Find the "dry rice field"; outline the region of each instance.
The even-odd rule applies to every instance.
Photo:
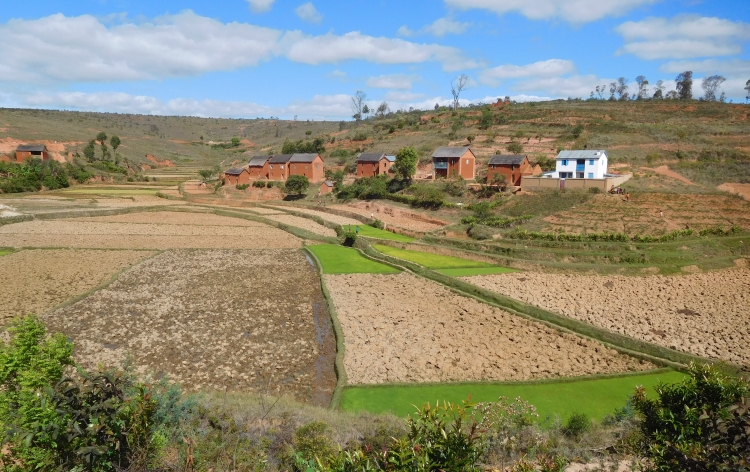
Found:
[[[301,240],[286,232],[263,224],[242,219],[190,212],[145,212],[125,215],[23,222],[0,227],[0,247],[60,247],[117,249],[124,248],[157,249],[208,248],[272,249],[301,247]]]
[[[326,212],[297,207],[293,207],[288,209],[290,210],[321,218],[325,221],[331,222],[338,225],[357,225],[362,224],[360,221],[355,219],[336,215]]]
[[[326,275],[325,280],[338,313],[344,334],[346,349],[345,367],[350,384],[374,384],[400,382],[435,382],[492,380],[503,381],[540,379],[647,370],[655,366],[621,354],[596,342],[555,330],[544,325],[515,316],[470,298],[462,297],[437,284],[406,273],[395,275]]]
[[[623,276],[556,275],[533,273],[504,274],[463,278],[468,282],[510,297],[619,333],[697,355],[726,361],[750,368],[750,269],[736,269],[715,272],[676,276],[629,277]]]
[[[121,250],[117,251],[101,250],[83,250],[60,249],[56,250],[24,250],[0,257],[0,272],[3,278],[3,288],[0,292],[0,325],[4,325],[14,317],[27,315],[31,313],[40,314],[60,304],[73,297],[83,294],[108,281],[113,275],[154,254],[148,251]]]
[[[287,214],[280,214],[278,215],[265,215],[264,217],[270,220],[303,229],[319,235],[330,237],[336,237],[336,233],[334,230],[321,225],[310,219]]]
[[[189,390],[265,391],[270,385],[269,393],[294,395],[298,399],[320,405],[328,406],[336,381],[334,369],[335,344],[317,273],[299,250],[175,250],[162,253],[126,271],[111,285],[78,302],[46,315],[42,318],[51,330],[65,333],[75,342],[75,359],[87,368],[118,365],[129,355],[140,375],[166,375]]]
[[[448,223],[431,218],[425,216],[419,213],[407,211],[396,207],[380,203],[368,202],[358,202],[345,205],[336,205],[331,207],[333,208],[353,212],[369,218],[373,213],[375,218],[384,222],[388,225],[415,231],[424,232],[432,231],[441,228]]]

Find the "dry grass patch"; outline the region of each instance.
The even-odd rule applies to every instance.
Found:
[[[77,303],[47,315],[44,319],[51,331],[60,331],[70,336],[76,344],[75,358],[88,368],[101,364],[113,367],[130,355],[138,373],[166,374],[190,390],[264,391],[268,385],[273,394],[292,394],[299,399],[328,406],[336,380],[334,370],[335,344],[317,273],[299,250],[177,250],[163,253],[124,273],[110,286]]]
[[[343,330],[346,344],[345,366],[350,384],[373,384],[399,382],[435,382],[492,380],[501,381],[541,379],[646,370],[655,366],[620,354],[596,342],[562,332],[508,313],[470,298],[459,296],[438,284],[405,273],[395,275],[356,274],[350,275],[326,275],[325,279],[334,301]]]
[[[363,223],[358,220],[352,218],[340,216],[326,212],[308,209],[306,208],[292,207],[288,209],[295,212],[303,213],[309,215],[318,217],[326,221],[331,222],[338,225],[360,225]]]
[[[570,274],[561,275],[525,273],[470,277],[463,279],[468,282],[510,297],[622,334],[693,354],[722,360],[745,366],[750,365],[750,269],[737,269],[724,271],[677,276],[628,277],[624,276],[594,276]]]
[[[73,297],[80,295],[106,282],[116,273],[153,254],[147,251],[131,251],[77,250],[62,249],[58,250],[24,250],[0,257],[0,271],[3,275],[3,288],[0,292],[0,323],[4,325],[14,317],[34,313],[38,314],[54,307]]]
[[[345,205],[338,205],[331,207],[337,209],[344,210],[359,214],[369,218],[372,214],[377,219],[382,221],[389,225],[420,232],[429,232],[447,225],[448,223],[427,216],[420,213],[409,211],[393,206],[380,203],[370,202],[357,202]]]

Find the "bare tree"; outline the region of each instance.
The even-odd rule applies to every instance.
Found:
[[[604,94],[606,90],[606,85],[601,85],[603,86],[596,86],[596,88],[595,90],[599,100],[602,100],[603,96],[603,92]]]
[[[377,107],[376,114],[382,118],[389,112],[389,108],[388,104],[384,101]]]
[[[725,77],[718,75],[712,75],[714,76],[705,77],[702,81],[701,85],[704,91],[704,99],[707,101],[717,101],[716,92],[718,88],[726,79]]]
[[[615,99],[615,95],[617,91],[617,82],[611,82],[609,86],[610,97],[609,98],[610,101],[614,101]]]
[[[616,91],[618,95],[618,99],[623,101],[629,99],[628,91],[629,87],[627,84],[628,80],[623,77],[619,77],[617,84]]]
[[[638,85],[637,100],[641,100],[647,98],[648,91],[648,87],[649,83],[645,76],[640,75],[635,79]]]
[[[744,90],[746,90],[747,94],[746,95],[746,104],[749,100],[750,102],[750,80],[748,80],[745,85]]]
[[[692,86],[693,82],[692,77],[692,71],[685,71],[677,76],[675,80],[676,86],[676,91],[680,100],[692,100]]]
[[[366,98],[366,94],[362,91],[357,91],[353,97],[351,97],[352,102],[351,107],[353,113],[352,117],[358,121],[362,119],[365,103]]]
[[[664,99],[663,92],[665,88],[663,80],[658,80],[655,85],[655,91],[653,97],[655,99]]]
[[[466,74],[462,74],[455,79],[451,81],[451,92],[453,96],[453,107],[454,111],[458,109],[459,105],[459,97],[461,93],[468,83],[469,78]]]

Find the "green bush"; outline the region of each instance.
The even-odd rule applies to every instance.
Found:
[[[306,176],[302,175],[291,175],[286,181],[284,188],[286,193],[296,195],[300,195],[306,193],[309,187],[310,182]]]
[[[239,190],[245,190],[250,187],[250,184],[238,184],[237,186],[236,184],[236,189]]]
[[[264,181],[255,181],[252,183],[252,187],[257,188],[265,188],[266,186],[266,182]]]
[[[411,191],[413,198],[412,205],[415,206],[429,208],[438,208],[444,204],[444,197],[442,192],[438,188],[433,185],[424,184],[420,183],[412,186]]]
[[[385,228],[385,223],[382,221],[378,219],[372,219],[368,224],[373,227],[381,230]]]
[[[38,191],[45,187],[50,190],[54,190],[68,187],[69,185],[67,168],[57,161],[43,161],[36,158],[26,160],[21,164],[0,162],[0,190],[4,193],[13,193]]]
[[[333,442],[330,437],[331,433],[330,427],[324,422],[320,421],[314,421],[298,429],[295,433],[292,443],[295,457],[295,463],[299,464],[301,459],[306,465],[313,461],[324,466],[330,463],[334,458],[337,452]],[[301,471],[306,472],[306,468]]]
[[[583,413],[573,413],[568,419],[562,429],[562,433],[566,436],[578,440],[580,437],[591,429],[591,421],[587,415]]]
[[[472,239],[479,240],[487,240],[493,238],[493,234],[491,230],[485,226],[479,225],[473,225],[468,228],[467,233]]]

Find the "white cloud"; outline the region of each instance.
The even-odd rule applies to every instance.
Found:
[[[501,15],[511,12],[516,12],[530,19],[541,20],[559,18],[571,23],[581,24],[597,20],[608,16],[621,15],[628,11],[643,5],[654,3],[659,0],[444,0],[447,5],[462,9],[485,9]]]
[[[306,22],[311,23],[319,23],[322,21],[323,17],[316,9],[312,2],[308,2],[301,5],[294,10],[296,15],[301,19]]]
[[[669,73],[679,73],[689,70],[698,73],[716,74],[728,76],[746,76],[750,77],[750,61],[737,59],[734,60],[724,61],[713,59],[698,61],[671,61],[664,64],[660,67],[661,71]]]
[[[742,53],[741,42],[750,38],[750,24],[713,17],[704,17],[693,15],[681,15],[670,19],[652,17],[638,22],[630,21],[619,25],[615,30],[622,36],[626,43],[617,53],[622,54],[633,54],[640,58],[649,60],[667,58],[679,59],[730,55]]]
[[[413,31],[405,25],[400,27],[397,32],[397,35],[402,36],[411,36],[419,34],[428,34],[439,37],[442,37],[448,34],[463,34],[471,25],[471,23],[454,21],[450,18],[440,18],[431,24],[425,26],[417,31]]]
[[[573,62],[569,60],[555,59],[551,59],[521,66],[509,64],[499,66],[482,71],[480,75],[480,81],[486,84],[497,84],[500,79],[513,79],[531,77],[554,77],[570,73],[575,71],[575,67]]]
[[[275,0],[247,0],[248,3],[252,11],[258,13],[265,12],[270,10]]]
[[[371,77],[366,81],[367,86],[374,88],[392,89],[399,90],[407,90],[412,88],[412,84],[416,77],[400,74],[392,74],[390,75],[383,75],[375,77]]]
[[[167,15],[139,25],[130,23],[107,27],[91,15],[68,17],[58,14],[36,20],[12,20],[0,27],[0,77],[17,81],[126,81],[197,75],[207,71],[230,70],[256,65],[276,53],[282,32],[276,30],[240,23],[224,23],[186,11],[175,15]]]
[[[348,60],[364,60],[380,64],[404,64],[419,63],[431,61],[442,62],[445,69],[451,71],[455,70],[475,68],[479,66],[477,62],[463,58],[462,52],[456,48],[432,44],[420,44],[398,39],[368,36],[356,31],[339,36],[332,33],[319,36],[304,36],[299,33],[290,44],[287,54],[288,58],[294,61],[314,65],[326,63],[336,63]]]
[[[424,97],[425,95],[421,93],[405,92],[401,92],[391,91],[385,94],[384,99],[389,102],[395,102],[399,103],[404,102],[412,102],[420,99]]]
[[[549,96],[561,98],[565,98],[569,97],[576,98],[588,98],[590,94],[596,87],[613,82],[615,79],[600,78],[592,74],[583,76],[577,75],[566,77],[547,77],[535,78],[517,83],[512,86],[513,90],[524,91],[541,92]]]

